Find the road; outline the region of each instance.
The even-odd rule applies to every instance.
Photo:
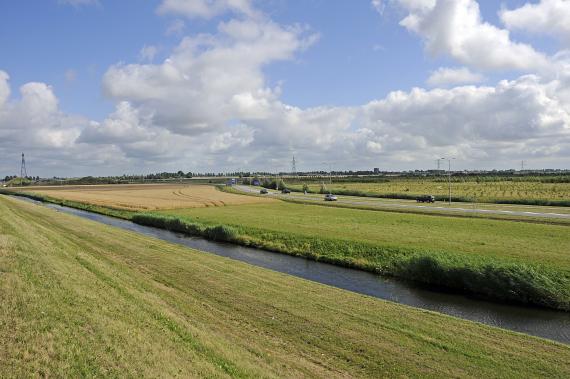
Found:
[[[401,201],[395,202],[391,200],[387,199],[364,197],[348,196],[338,196],[337,204],[348,205],[382,209],[405,209],[429,211],[438,211],[462,213],[470,213],[490,215],[496,215],[526,217],[534,217],[556,219],[565,219],[570,220],[570,213],[543,212],[501,209],[501,208],[488,209],[476,208],[487,205],[478,204],[474,204],[478,207],[429,205],[421,205],[411,201],[408,203]],[[323,195],[317,194],[306,194],[293,192],[289,194],[282,194],[276,191],[271,191],[265,196],[283,199],[289,199],[317,203],[324,203]],[[259,194],[260,188],[242,185],[237,185],[233,187],[242,192],[255,194]],[[493,207],[499,207],[502,205],[492,204]],[[505,208],[510,207],[505,204]],[[525,206],[515,206],[518,208]],[[533,210],[538,207],[532,207]],[[455,203],[458,204],[466,204],[464,203]]]

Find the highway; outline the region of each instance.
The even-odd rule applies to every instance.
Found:
[[[401,209],[420,210],[428,212],[440,212],[471,213],[489,215],[495,215],[557,219],[565,219],[570,220],[570,213],[566,213],[527,211],[520,210],[523,206],[516,206],[493,204],[475,204],[475,206],[468,207],[465,203],[457,203],[453,206],[445,205],[424,205],[418,204],[412,201],[396,201],[388,199],[339,195],[336,203],[343,205],[350,205],[370,208],[387,209]],[[288,199],[316,203],[324,203],[324,196],[320,194],[306,194],[294,192],[287,194],[283,194],[277,191],[271,190],[266,196],[281,199]],[[259,194],[260,187],[255,187],[243,185],[235,185],[234,188],[239,191],[247,193]],[[504,209],[510,207],[516,208],[516,210]],[[531,208],[535,210],[540,207],[532,206]],[[438,204],[446,204],[441,202]],[[487,208],[479,208],[483,206]],[[492,205],[493,209],[489,209]]]

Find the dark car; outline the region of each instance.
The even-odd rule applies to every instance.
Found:
[[[284,194],[288,194],[291,193],[291,190],[290,190],[286,188],[285,188],[280,191]]]
[[[425,195],[421,196],[418,196],[415,200],[419,203],[435,203],[435,197],[432,195]]]
[[[263,187],[260,191],[260,194],[268,194],[268,190],[264,188]]]

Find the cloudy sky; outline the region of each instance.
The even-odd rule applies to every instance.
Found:
[[[0,2],[0,176],[18,173],[21,152],[25,151],[30,175],[73,176],[172,171],[289,170],[292,155],[296,155],[299,170],[325,169],[327,161],[338,169],[433,169],[437,157],[454,156],[457,169],[516,168],[523,159],[529,168],[570,168],[570,0],[561,0],[263,0],[22,0]]]

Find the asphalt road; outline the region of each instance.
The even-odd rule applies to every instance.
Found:
[[[373,208],[398,209],[396,208],[413,209],[418,209],[426,211],[439,211],[463,213],[471,213],[493,215],[504,215],[526,217],[538,217],[556,219],[570,219],[570,214],[542,212],[535,212],[515,210],[499,209],[486,209],[451,206],[427,205],[422,205],[411,202],[408,204],[396,203],[386,199],[365,197],[347,196],[338,196],[337,204],[363,206]],[[287,194],[282,194],[279,192],[270,190],[266,196],[276,198],[300,200],[308,202],[321,203],[325,201],[323,195],[317,194],[306,194],[294,192]],[[259,194],[260,187],[253,187],[241,185],[237,185],[233,187],[242,192]]]

